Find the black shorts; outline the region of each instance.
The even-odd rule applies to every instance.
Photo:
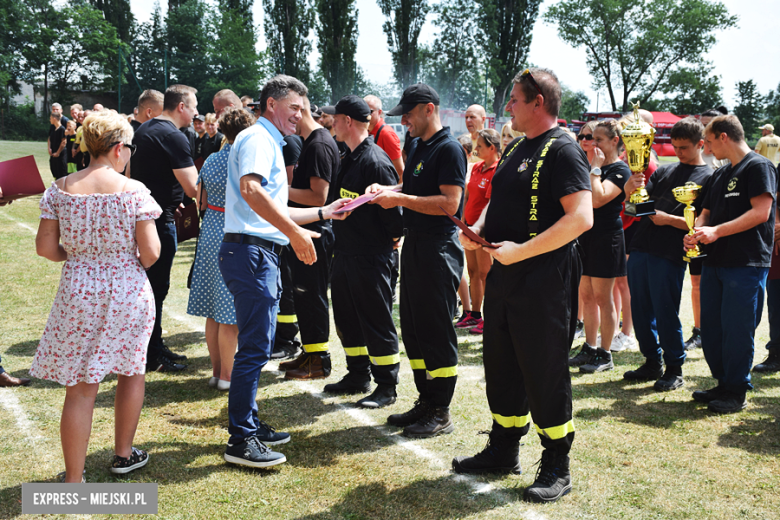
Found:
[[[579,237],[583,267],[583,275],[598,278],[615,278],[627,275],[627,264],[623,230],[617,232],[594,235],[591,230]]]
[[[688,264],[689,273],[693,276],[700,276],[702,273],[703,258],[690,259],[692,260]]]

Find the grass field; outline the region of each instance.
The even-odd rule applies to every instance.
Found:
[[[615,354],[616,370],[588,377],[573,372],[574,414],[577,432],[572,455],[573,493],[551,506],[522,503],[522,490],[533,481],[541,446],[535,434],[526,437],[519,453],[524,472],[521,476],[464,478],[450,472],[451,457],[479,452],[487,438],[477,433],[490,427],[481,359],[481,339],[460,331],[460,375],[452,408],[456,425],[454,434],[427,440],[406,441],[396,429],[384,426],[386,415],[410,408],[416,396],[407,359],[403,358],[398,403],[384,410],[358,410],[351,405],[354,399],[322,396],[322,387],[344,375],[344,355],[334,331],[331,336],[334,372],[328,380],[308,383],[285,382],[273,363],[262,373],[258,395],[259,415],[270,424],[292,434],[292,442],[281,447],[289,462],[271,470],[246,470],[226,465],[221,457],[227,440],[227,395],[206,386],[211,371],[203,333],[204,319],[186,315],[186,275],[192,260],[194,241],[183,243],[176,258],[164,322],[166,344],[189,357],[189,370],[180,374],[147,374],[145,403],[135,443],[152,455],[147,467],[119,480],[107,470],[113,453],[113,401],[117,377],[107,377],[98,395],[86,471],[88,481],[159,483],[159,516],[168,519],[257,518],[311,520],[474,519],[777,519],[780,515],[780,375],[757,376],[744,413],[717,417],[690,400],[691,391],[713,385],[700,350],[691,353],[685,367],[686,387],[664,395],[653,392],[650,384],[627,384],[621,373],[642,362],[637,351]],[[26,376],[56,292],[61,267],[35,255],[34,236],[39,212],[35,196],[0,209],[0,352],[3,366],[13,375]],[[64,468],[59,441],[59,418],[65,390],[57,384],[36,380],[28,388],[0,389],[0,519],[21,516],[21,483],[52,481]],[[46,185],[51,181],[44,143],[0,143],[0,161],[35,153]],[[689,285],[687,279],[681,309],[686,335],[692,326]],[[764,358],[768,331],[766,315],[757,332],[757,358]]]

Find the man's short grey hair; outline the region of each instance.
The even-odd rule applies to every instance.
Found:
[[[51,105],[52,108],[59,108],[61,109],[62,107],[60,103],[59,103],[56,102]]]
[[[260,94],[260,114],[266,113],[268,99],[272,98],[276,100],[285,99],[291,90],[301,96],[306,96],[308,92],[307,87],[299,80],[293,77],[285,75],[277,75],[269,80],[264,86]]]
[[[364,99],[364,101],[368,104],[375,104],[377,110],[381,110],[383,109],[382,100],[378,97],[374,95],[367,95]]]

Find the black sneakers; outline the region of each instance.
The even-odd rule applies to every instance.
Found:
[[[625,380],[636,381],[648,381],[660,379],[664,374],[663,365],[648,360],[636,370],[628,371],[624,373],[623,377]]]
[[[736,413],[747,407],[746,397],[744,392],[738,393],[726,391],[721,394],[717,399],[710,401],[708,407],[710,411],[720,414]]]
[[[273,360],[279,360],[291,358],[295,358],[298,354],[301,345],[297,338],[291,342],[275,344],[272,351],[271,358]]]
[[[702,391],[695,391],[692,393],[692,397],[695,401],[703,403],[709,403],[713,401],[721,398],[726,392],[726,390],[720,386],[713,387],[715,388]]]
[[[395,403],[397,397],[395,385],[387,385],[379,384],[371,395],[365,397],[357,402],[357,406],[364,408],[381,408]]]
[[[495,432],[481,432],[489,434],[489,439],[484,449],[472,457],[455,457],[452,461],[453,470],[457,473],[470,473],[474,474],[491,473],[497,473],[504,474],[509,473],[518,474],[522,473],[519,458],[519,440],[496,434]]]
[[[586,364],[590,362],[592,358],[596,355],[596,348],[592,347],[585,341],[581,347],[578,353],[574,356],[569,358],[568,363],[569,367],[579,367]]]
[[[125,474],[135,470],[144,466],[148,463],[149,459],[148,453],[142,450],[132,447],[130,457],[126,458],[115,455],[113,459],[110,471],[115,474]]]
[[[405,427],[414,424],[425,415],[429,407],[428,403],[421,399],[415,401],[413,408],[408,411],[403,413],[390,415],[387,419],[388,424],[399,427]]]
[[[367,374],[363,376],[359,376],[353,373],[348,373],[338,382],[325,385],[323,389],[324,392],[337,395],[347,395],[368,393],[371,389],[370,382],[370,376]]]
[[[174,361],[182,361],[187,359],[186,355],[177,354],[171,351],[167,345],[163,344],[162,351],[163,355]]]
[[[684,344],[684,348],[686,351],[691,350],[698,348],[701,348],[702,344],[701,335],[701,330],[695,326],[692,331],[692,335]]]
[[[272,466],[286,462],[286,458],[283,454],[274,452],[256,437],[245,438],[243,442],[234,445],[228,444],[224,454],[224,458],[226,462],[244,466],[259,468],[263,468]]]
[[[666,370],[661,378],[658,379],[654,385],[654,389],[657,391],[671,391],[680,388],[684,385],[684,381],[682,373],[682,366],[667,366]]]
[[[523,497],[525,501],[534,502],[554,502],[571,491],[572,487],[571,478],[569,468],[569,458],[567,454],[556,454],[548,450],[544,450],[542,456],[534,483],[529,487],[525,489]]]
[[[185,370],[188,366],[176,362],[165,355],[161,355],[155,360],[147,359],[146,372],[176,372]]]
[[[290,433],[278,432],[272,427],[263,421],[259,421],[259,427],[256,434],[257,439],[268,446],[283,444],[289,442],[291,438]]]
[[[753,368],[753,372],[767,373],[771,373],[780,371],[780,349],[774,349],[769,351],[769,354],[765,361],[757,365]]]
[[[437,407],[429,406],[423,416],[416,422],[404,428],[403,435],[412,438],[428,438],[443,434],[448,434],[454,432],[454,427],[447,407]]]
[[[587,364],[580,366],[580,373],[595,373],[614,369],[614,366],[611,353],[601,348],[596,348],[596,353]]]

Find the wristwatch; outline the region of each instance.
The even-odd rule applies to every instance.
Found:
[[[595,167],[590,171],[590,175],[600,177],[602,173],[601,169],[599,167]]]

